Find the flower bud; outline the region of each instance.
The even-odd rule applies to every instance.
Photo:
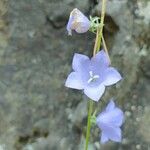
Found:
[[[88,31],[90,27],[90,22],[88,18],[79,10],[76,8],[75,9],[74,8],[70,14],[69,20],[67,26],[67,30],[69,35],[72,35],[72,30],[74,30],[78,33],[83,33]]]

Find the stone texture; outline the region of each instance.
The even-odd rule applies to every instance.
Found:
[[[21,1],[15,0],[11,1],[3,0],[0,3],[0,119],[0,149],[13,150],[74,150],[81,149],[84,140],[86,123],[86,99],[81,92],[65,88],[64,83],[67,75],[70,71],[72,58],[74,52],[83,53],[91,56],[94,42],[94,35],[89,33],[78,35],[74,33],[72,37],[67,36],[65,26],[70,12],[75,6],[88,15],[93,14],[98,14],[101,4],[95,1],[65,0],[31,0]],[[117,67],[124,77],[123,81],[113,87],[107,89],[102,101],[106,101],[113,96],[126,113],[126,121],[123,130],[123,140],[121,144],[111,143],[104,145],[93,144],[99,142],[99,131],[96,127],[92,129],[90,148],[93,149],[116,149],[128,149],[133,150],[138,149],[147,150],[149,144],[149,130],[143,130],[149,127],[148,113],[149,97],[150,90],[149,83],[149,51],[150,32],[149,23],[148,10],[150,9],[149,2],[145,0],[141,2],[126,0],[108,0],[107,5],[107,13],[106,13],[104,34],[108,47],[113,66]],[[100,103],[99,108],[105,105]]]

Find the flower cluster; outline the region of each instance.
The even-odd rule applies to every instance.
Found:
[[[106,86],[109,86],[115,84],[122,79],[122,78],[119,72],[114,68],[110,66],[110,62],[107,55],[103,49],[95,55],[90,60],[88,56],[81,54],[75,53],[73,57],[72,66],[73,71],[70,73],[65,83],[66,87],[74,89],[83,90],[84,94],[92,100],[98,102],[102,96],[105,90]],[[113,100],[111,100],[103,112],[98,115],[95,120],[95,122],[101,130],[102,131],[101,136],[101,143],[104,143],[110,140],[118,142],[122,141],[121,140],[121,130],[120,128],[123,123],[124,117],[122,110],[115,106],[115,104]],[[72,35],[72,30],[74,30],[78,33],[82,33],[87,32],[90,28],[94,27],[94,31],[96,26],[98,25],[94,25],[92,19],[91,21],[80,11],[76,8],[75,8],[70,14],[69,20],[67,26],[67,30],[69,35]],[[98,17],[96,17],[96,20],[98,20]]]

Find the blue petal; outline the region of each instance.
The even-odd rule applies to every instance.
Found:
[[[120,128],[114,128],[110,131],[109,136],[109,138],[113,141],[117,142],[121,142],[122,139],[121,130]]]
[[[85,87],[84,91],[85,95],[86,95],[91,99],[95,101],[99,101],[105,90],[105,86],[101,84],[101,85],[94,87],[96,86],[93,87],[92,85],[91,87],[89,86]]]
[[[112,111],[110,111],[110,114],[108,118],[108,122],[109,124],[114,126],[119,127],[121,126],[124,120],[124,115],[121,109],[117,108],[116,108]]]
[[[106,108],[106,111],[110,111],[114,109],[115,108],[115,104],[113,100],[110,100],[110,101]]]
[[[67,27],[68,35],[72,35],[72,30],[71,25],[73,21],[73,16],[71,16],[70,15],[69,20],[67,24]]]
[[[109,139],[106,134],[102,131],[101,136],[101,142],[102,144],[107,142]]]
[[[94,57],[93,56],[91,60],[93,63],[94,61],[98,68],[99,65],[99,68],[104,68],[104,69],[110,65],[110,62],[107,55],[104,51],[105,50],[103,50],[99,51]]]
[[[107,124],[103,124],[102,122],[101,127],[101,129],[105,136],[106,137],[113,141],[117,142],[121,142],[121,135],[122,137],[121,133],[121,129],[118,127],[108,126]]]
[[[82,54],[75,53],[73,58],[72,67],[74,71],[82,72],[85,68],[88,68],[89,61],[90,61],[88,57],[86,55],[82,55]]]
[[[67,79],[65,85],[66,87],[75,89],[79,89],[80,90],[84,88],[84,86],[79,74],[75,72],[74,72],[70,73],[70,74]]]
[[[78,21],[76,24],[75,31],[78,33],[84,33],[88,31],[90,27],[90,22],[87,17],[83,16],[85,17],[82,17],[82,18],[79,23]]]
[[[97,123],[99,124],[99,128],[101,124],[104,124],[108,126],[120,127],[122,124],[124,120],[124,115],[121,109],[120,109],[116,107],[112,110],[108,111],[104,111],[104,112],[99,114],[97,118]]]
[[[109,86],[114,84],[121,80],[122,78],[118,71],[114,68],[112,67],[108,67],[110,68],[107,68],[104,72],[103,76],[105,77],[103,83],[105,86]]]

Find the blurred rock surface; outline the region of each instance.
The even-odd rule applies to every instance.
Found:
[[[85,98],[81,92],[65,88],[64,85],[67,74],[71,71],[71,63],[74,52],[83,53],[91,56],[94,42],[94,35],[90,33],[79,35],[73,33],[73,37],[67,36],[66,27],[65,27],[70,12],[75,6],[87,15],[100,13],[101,4],[91,0],[75,0],[30,0],[22,1],[14,0],[10,1],[2,0],[0,2],[0,120],[0,148],[6,150],[78,150],[84,138],[86,122],[86,116],[87,112],[79,111],[83,105],[85,111]],[[149,71],[150,37],[150,22],[149,17],[150,3],[146,0],[140,1],[120,0],[108,0],[105,22],[104,36],[105,36],[113,66],[117,67],[123,76],[123,81],[113,87],[109,88],[102,99],[106,100],[114,96],[125,112],[130,112],[130,117],[126,116],[126,121],[123,127],[123,140],[121,144],[111,142],[106,145],[98,145],[99,141],[98,132],[97,128],[92,128],[91,149],[112,150],[124,150],[128,149],[133,150],[137,149],[146,150],[150,144],[148,130],[144,130],[150,125],[148,120],[150,89]]]

